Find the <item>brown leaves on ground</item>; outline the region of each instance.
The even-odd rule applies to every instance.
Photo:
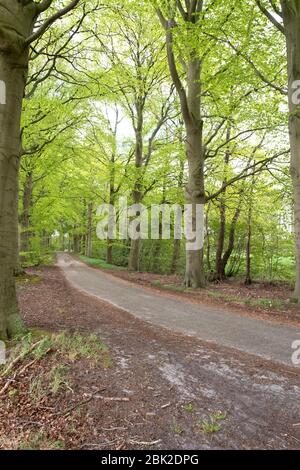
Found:
[[[29,277],[34,276],[35,281],[20,282],[18,286],[20,303],[25,321],[32,333],[11,350],[10,362],[16,360],[11,370],[7,364],[0,372],[0,389],[4,390],[0,398],[0,448],[11,449],[169,449],[191,449],[298,448],[300,443],[299,416],[299,374],[245,354],[212,345],[150,325],[108,304],[81,293],[70,287],[57,267],[30,270]]]

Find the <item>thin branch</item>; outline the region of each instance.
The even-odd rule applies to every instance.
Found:
[[[276,154],[271,157],[255,163],[251,165],[246,167],[240,174],[227,181],[221,188],[214,193],[206,196],[206,202],[213,200],[225,191],[227,187],[232,185],[236,182],[244,179],[254,175],[262,171],[266,167],[268,163],[273,162],[277,158],[284,155],[288,154],[291,150],[287,150]]]
[[[272,14],[262,5],[261,0],[256,0],[256,3],[261,12],[265,15],[280,32],[285,35],[285,30],[282,24],[280,24]]]
[[[72,0],[66,7],[58,11],[47,19],[45,21],[33,34],[26,39],[25,44],[26,47],[30,45],[33,42],[40,38],[48,29],[51,25],[71,11],[79,4],[80,0]]]

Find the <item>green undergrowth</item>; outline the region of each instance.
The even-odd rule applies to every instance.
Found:
[[[84,335],[77,333],[71,334],[66,332],[60,333],[51,333],[38,330],[33,330],[24,336],[17,338],[13,341],[7,343],[8,356],[6,364],[0,366],[0,377],[7,376],[16,371],[17,368],[27,361],[39,361],[49,354],[55,354],[55,362],[59,363],[66,359],[72,363],[78,360],[87,359],[92,362],[101,361],[104,367],[110,367],[112,364],[109,349],[95,334]]]
[[[104,261],[104,260],[86,257],[87,256],[80,255],[79,258],[84,262],[89,265],[103,269],[112,270],[126,270],[126,268],[115,265],[110,264]]]

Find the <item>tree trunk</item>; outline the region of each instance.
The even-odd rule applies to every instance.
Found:
[[[188,74],[187,78],[188,92],[187,101],[189,113],[189,117],[185,116],[186,136],[186,150],[189,169],[189,176],[186,191],[186,203],[192,205],[193,220],[192,225],[193,231],[196,231],[196,206],[205,204],[204,169],[203,134],[203,122],[201,116],[201,85],[200,81],[201,75],[201,64],[199,59],[195,58],[191,60],[188,69]],[[194,288],[205,287],[206,283],[203,259],[203,247],[200,249],[190,250],[186,248],[186,265],[185,286]],[[200,221],[201,229],[204,230],[204,219]]]
[[[291,175],[293,187],[294,201],[294,214],[296,246],[296,279],[295,288],[293,296],[293,300],[300,303],[300,121],[299,102],[295,97],[295,88],[299,90],[300,70],[300,13],[296,5],[291,2],[282,1],[282,8],[285,31],[286,35],[288,62],[289,92],[289,130],[291,149]]]
[[[80,253],[80,235],[78,233],[74,233],[73,236],[73,250],[76,254]],[[74,228],[74,231],[78,230],[78,228],[76,225]]]
[[[133,200],[134,204],[141,204],[143,199],[142,167],[143,163],[143,126],[144,122],[143,117],[144,106],[141,96],[136,103],[137,119],[137,125],[135,131],[136,144],[135,145],[135,157],[136,177],[133,192]],[[128,268],[131,271],[139,271],[140,245],[140,238],[136,239],[132,239],[131,244],[129,257]]]
[[[227,127],[226,137],[227,147],[224,158],[224,176],[222,184],[225,188],[221,197],[219,209],[220,215],[220,224],[218,240],[217,244],[216,257],[216,273],[215,280],[222,281],[225,277],[225,269],[223,257],[223,253],[224,249],[226,232],[226,189],[228,166],[230,161],[231,153],[230,145],[231,133],[231,127],[230,122]]]
[[[250,206],[248,214],[248,228],[247,232],[246,253],[246,270],[245,281],[245,285],[249,285],[248,286],[252,284],[251,269],[251,247],[252,229],[251,224],[252,226],[252,207]],[[252,201],[249,203],[252,204]]]
[[[30,251],[30,240],[31,236],[30,229],[30,213],[32,205],[33,181],[32,174],[33,173],[29,171],[26,175],[24,184],[23,201],[22,199],[23,205],[23,210],[21,216],[21,251],[26,252]]]
[[[171,274],[176,274],[177,272],[180,258],[181,246],[181,240],[179,239],[174,239],[173,246],[173,253],[171,267]]]
[[[201,221],[196,221],[197,205],[205,205],[204,166],[205,155],[203,143],[203,128],[201,94],[202,89],[201,80],[201,61],[199,58],[199,50],[196,44],[197,38],[194,44],[189,50],[187,62],[187,71],[186,88],[180,78],[175,57],[174,46],[173,28],[176,28],[175,13],[175,9],[170,9],[171,17],[166,21],[161,11],[158,8],[158,15],[162,24],[166,30],[167,57],[171,76],[180,100],[181,110],[186,132],[186,151],[189,169],[188,183],[186,189],[186,203],[191,205],[193,217],[192,224],[193,231],[196,231],[196,222],[201,223],[201,230],[204,230],[204,216]],[[194,288],[204,287],[206,283],[203,259],[203,246],[198,249],[191,250],[189,245],[192,240],[186,239],[186,263],[185,286]],[[203,2],[194,1],[190,3],[188,11],[183,14],[184,21],[190,24],[187,27],[191,27],[200,20]],[[179,9],[182,15],[182,8]]]
[[[131,242],[129,260],[128,267],[129,271],[139,271],[139,267],[140,249],[140,239],[134,240],[132,238]]]
[[[93,220],[93,203],[89,203],[88,205],[87,224],[86,240],[85,251],[85,255],[90,258],[92,257],[92,240]]]
[[[232,220],[229,235],[228,245],[223,257],[222,262],[222,277],[225,278],[226,276],[226,267],[234,249],[235,243],[235,236],[236,228],[240,215],[241,211],[239,206],[236,210],[236,211]]]
[[[20,332],[23,328],[17,304],[15,286],[14,271],[17,264],[18,244],[18,185],[20,145],[20,125],[22,102],[27,75],[28,63],[27,53],[21,56],[16,55],[12,52],[6,52],[1,43],[0,54],[0,78],[5,83],[6,93],[5,104],[0,104],[0,225],[0,339],[11,337]]]
[[[210,278],[212,270],[211,267],[211,262],[210,258],[211,254],[210,232],[209,227],[210,205],[210,203],[207,208],[205,221],[206,235],[206,259],[207,267],[209,274],[209,278]]]
[[[226,226],[226,208],[224,199],[223,197],[219,207],[220,217],[220,224],[218,238],[216,254],[216,274],[215,279],[219,281],[222,281],[224,277],[223,253],[224,249],[225,240]]]
[[[112,265],[113,263],[113,249],[112,240],[108,239],[107,241],[107,245],[106,260],[107,263]]]

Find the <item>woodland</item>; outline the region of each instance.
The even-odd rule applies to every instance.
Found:
[[[137,1],[105,2],[94,0],[63,2],[50,1],[0,0],[0,78],[5,99],[0,106],[1,130],[0,191],[0,330],[2,338],[13,334],[20,324],[15,296],[14,277],[22,268],[45,262],[53,252],[67,250],[131,270],[183,275],[187,287],[200,288],[212,281],[221,282],[228,277],[242,279],[249,286],[253,280],[284,281],[295,284],[293,301],[300,301],[300,168],[298,118],[300,58],[300,17],[298,1],[190,1]],[[96,235],[97,207],[104,203],[117,206],[120,196],[126,196],[132,204],[205,204],[205,247],[195,252],[186,251],[183,240],[99,240]]]
[[[262,448],[299,448],[299,381],[294,367],[300,364],[299,324],[300,275],[300,0],[0,0],[0,449],[71,449]],[[113,208],[117,223],[123,218],[123,200],[134,209],[137,232],[142,232],[142,211],[162,206],[170,209],[170,237],[164,237],[165,219],[160,211],[156,237],[123,237],[118,230],[99,238],[99,223],[104,222],[101,208]],[[205,208],[199,216],[205,243],[192,250],[189,237],[176,237],[175,206],[182,212],[187,205],[191,208],[193,228],[197,227],[197,207]]]

